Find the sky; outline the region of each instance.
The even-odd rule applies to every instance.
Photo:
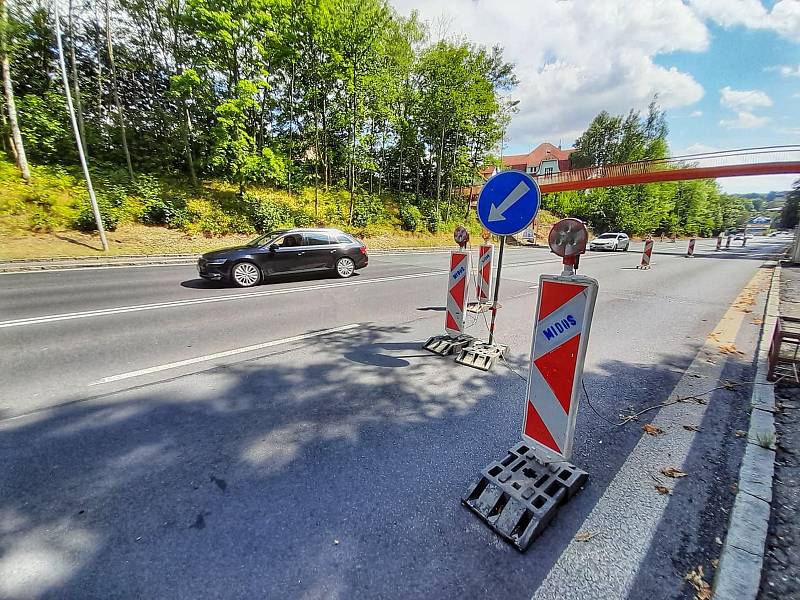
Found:
[[[485,46],[502,45],[506,60],[513,63],[520,84],[508,94],[508,101],[520,101],[506,136],[505,154],[525,153],[545,140],[567,148],[602,109],[614,114],[627,113],[631,108],[644,111],[655,94],[666,112],[669,129],[669,144],[673,156],[717,150],[800,144],[800,0],[390,0],[399,13],[407,15],[414,9],[429,24],[432,37],[460,37]],[[722,189],[729,193],[763,192],[789,189],[796,176],[780,175],[719,179]]]

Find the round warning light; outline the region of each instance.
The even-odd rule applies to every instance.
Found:
[[[454,240],[460,247],[464,248],[469,240],[469,233],[465,227],[461,226],[456,226],[454,233]]]
[[[548,242],[552,252],[562,257],[570,257],[579,255],[585,252],[588,239],[588,232],[586,226],[581,220],[573,218],[567,218],[559,221],[553,225],[548,237]]]

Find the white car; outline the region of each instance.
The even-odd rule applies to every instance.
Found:
[[[618,250],[627,251],[629,247],[630,240],[626,233],[604,233],[591,241],[589,245],[589,251],[604,250],[614,251]]]

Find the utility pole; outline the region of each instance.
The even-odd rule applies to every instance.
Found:
[[[58,2],[54,2],[56,32],[59,61],[67,104],[69,114],[77,144],[77,149],[84,176],[86,180],[90,201],[104,252],[108,252],[109,248],[101,216],[95,195],[85,155],[83,149],[83,143],[79,129],[73,104],[64,56],[60,23],[60,18],[58,10]]]

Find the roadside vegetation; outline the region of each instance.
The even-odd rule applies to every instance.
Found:
[[[108,0],[102,3],[69,2],[61,19],[65,58],[82,149],[88,158],[104,226],[120,240],[118,251],[196,251],[283,226],[337,226],[365,238],[372,247],[450,245],[453,226],[464,223],[475,235],[481,230],[461,190],[480,182],[479,168],[498,163],[496,154],[516,105],[508,96],[518,82],[500,46],[488,48],[436,35],[415,14],[399,15],[385,0]],[[64,246],[74,252],[92,252],[95,224],[82,174],[59,67],[53,10],[37,0],[0,1],[0,27],[5,95],[2,146],[9,159],[0,162],[0,231],[4,236],[2,256],[59,254],[64,231],[78,241]],[[555,215],[583,218],[595,231],[622,230],[634,235],[653,233],[708,235],[740,225],[756,211],[754,200],[721,194],[713,180],[557,193],[543,198],[543,207]],[[598,115],[576,142],[575,167],[668,156],[666,117],[654,100],[646,114]]]

